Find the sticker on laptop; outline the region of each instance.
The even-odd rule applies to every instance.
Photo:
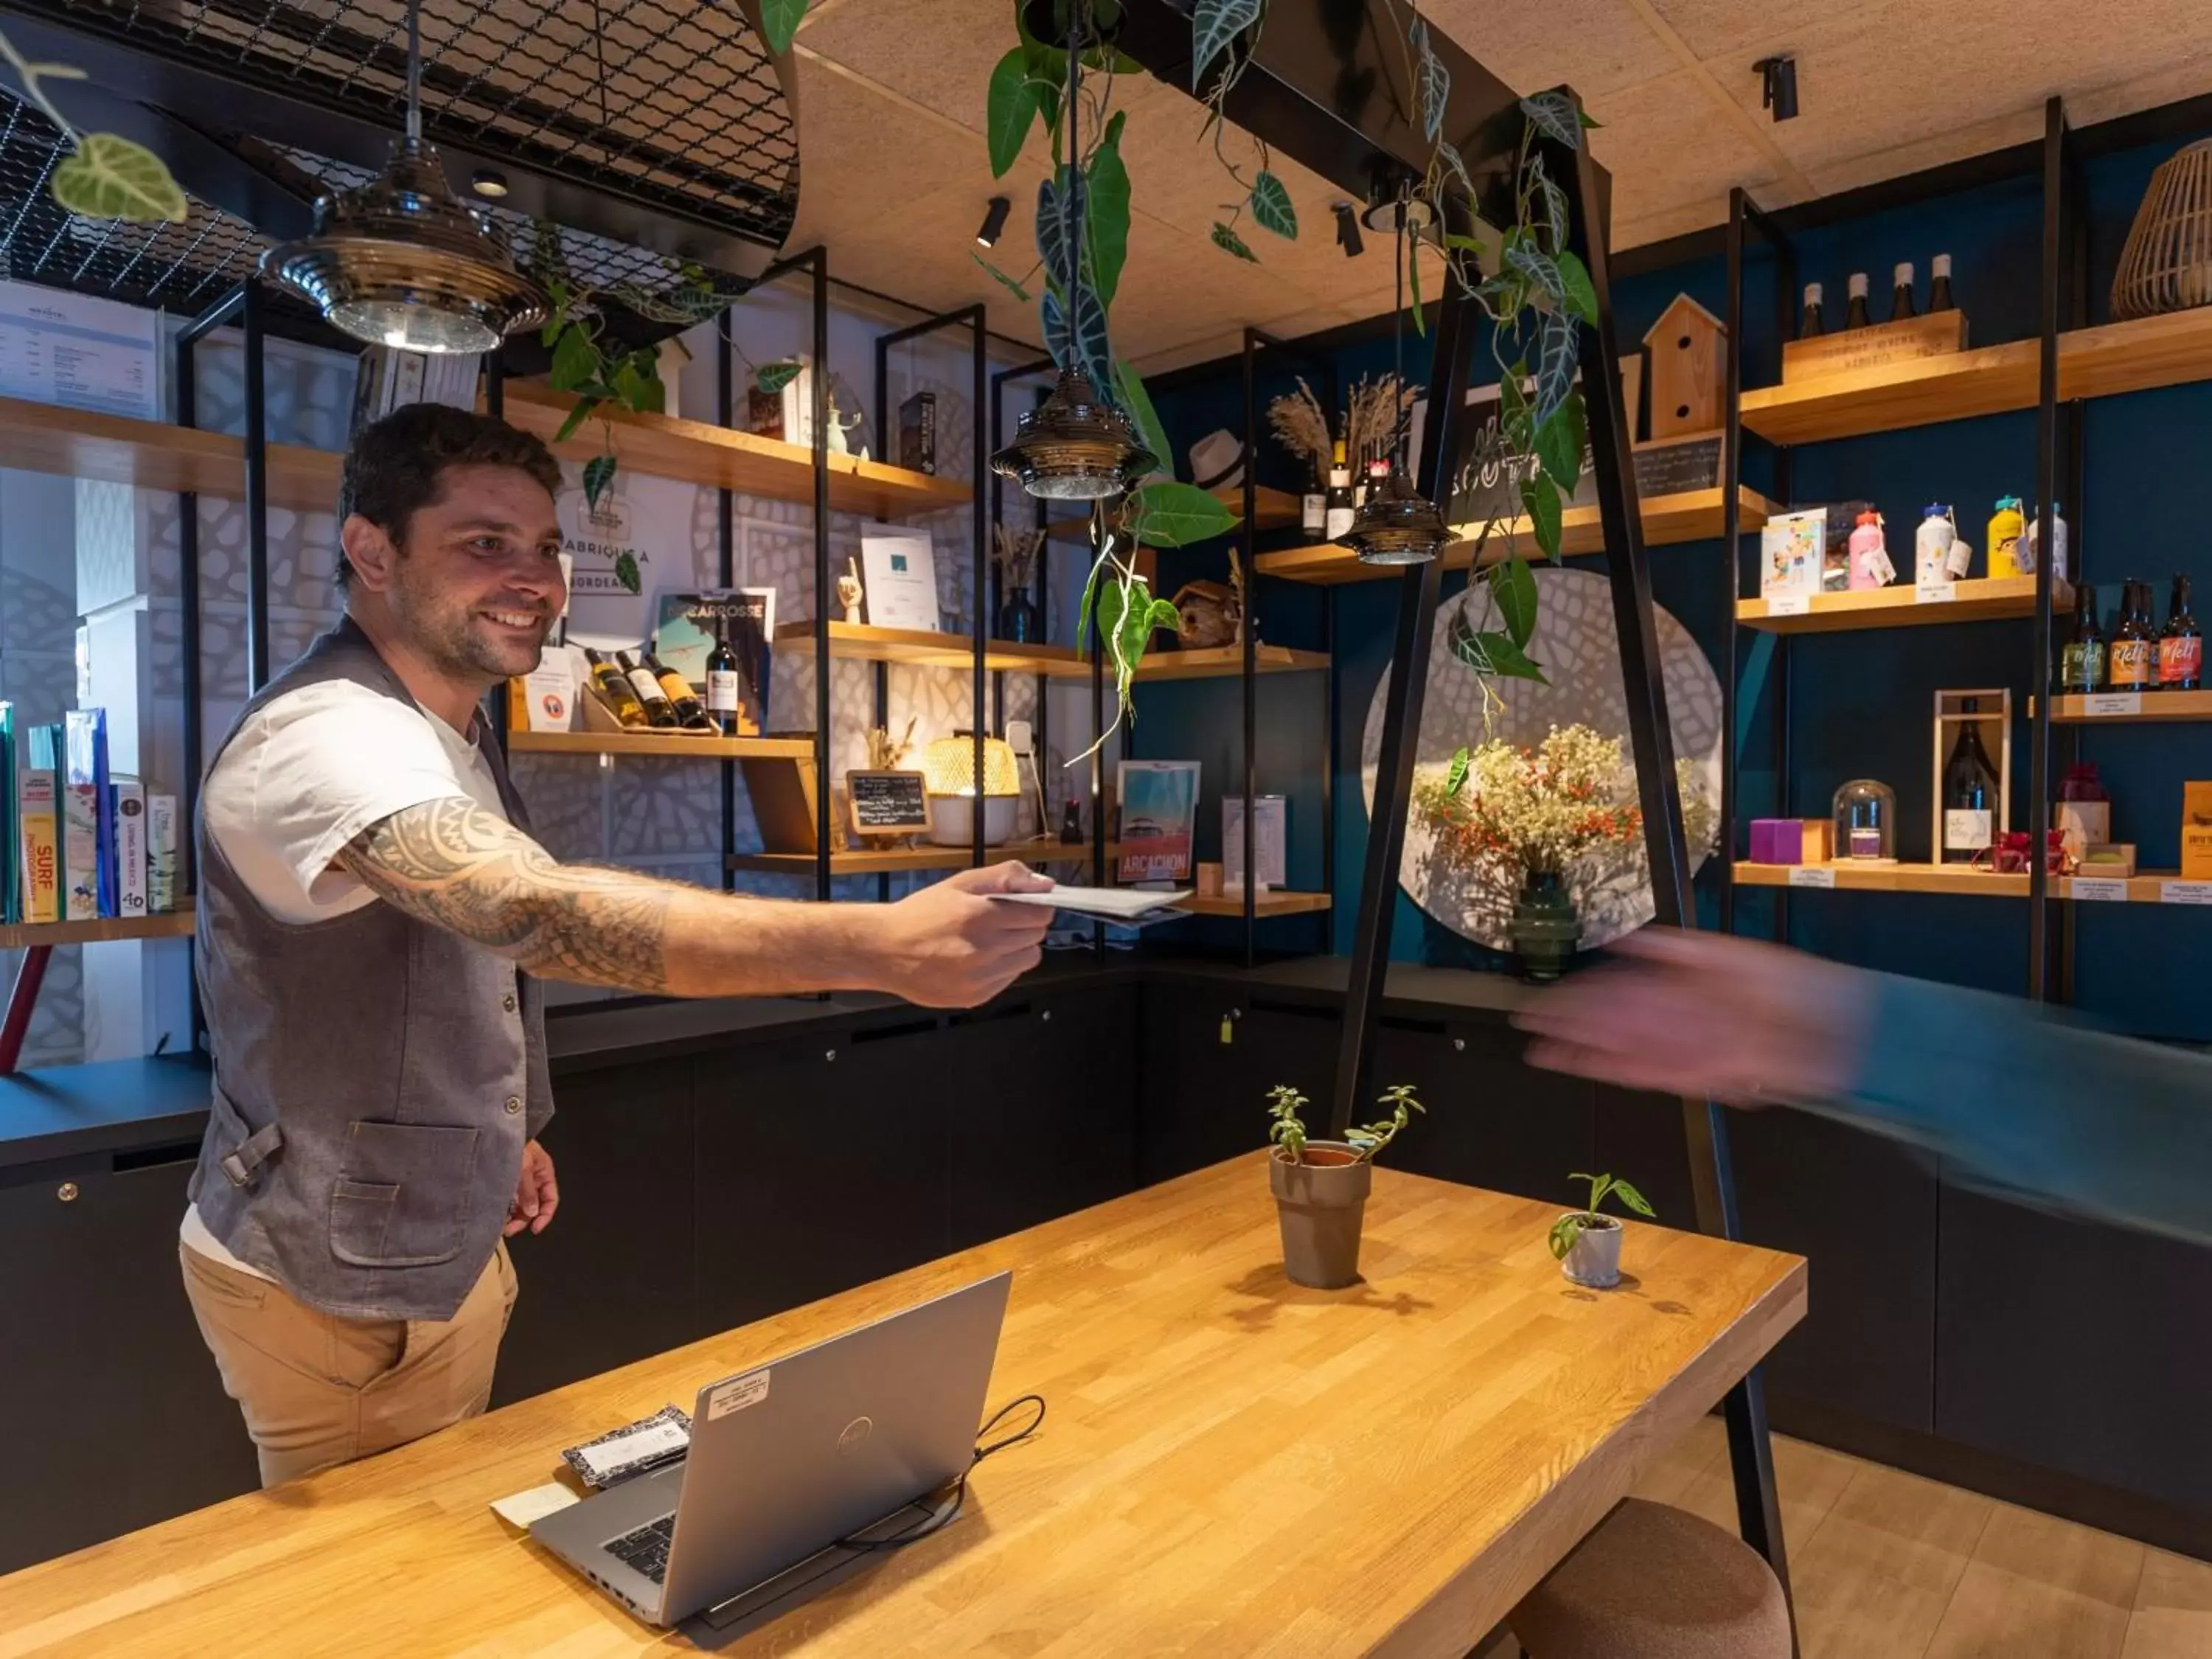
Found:
[[[708,1419],[713,1421],[760,1403],[769,1395],[771,1372],[769,1369],[763,1369],[732,1380],[712,1389],[708,1397]]]

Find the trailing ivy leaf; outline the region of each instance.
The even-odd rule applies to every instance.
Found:
[[[1086,231],[1085,252],[1090,269],[1090,281],[1103,306],[1111,307],[1126,258],[1130,221],[1131,185],[1118,145],[1126,113],[1117,111],[1109,121],[1089,165],[1086,184]]]
[[[1257,257],[1228,224],[1217,221],[1212,227],[1211,237],[1215,246],[1242,260],[1257,264]]]
[[[617,469],[617,459],[613,453],[603,453],[586,462],[582,469],[582,483],[588,506],[595,509],[601,497],[606,491]]]
[[[1080,371],[1103,395],[1110,395],[1115,382],[1105,312],[1086,285],[1074,289],[1073,319],[1059,292],[1048,290],[1042,301],[1041,314],[1046,345],[1056,365],[1063,369],[1073,368]]]
[[[780,55],[788,52],[809,0],[762,0],[763,34],[771,51]]]
[[[580,398],[571,410],[555,435],[553,441],[556,444],[568,441],[599,406],[600,399],[586,397]]]
[[[1571,495],[1580,477],[1582,459],[1586,438],[1583,407],[1579,398],[1571,397],[1534,433],[1534,448],[1544,471],[1556,482],[1560,489]]]
[[[1143,485],[1133,495],[1137,511],[1137,540],[1156,547],[1182,547],[1224,534],[1237,525],[1241,515],[1213,494],[1191,484],[1176,482],[1159,482]]]
[[[1285,185],[1273,173],[1263,169],[1257,173],[1250,193],[1249,204],[1255,222],[1263,228],[1291,240],[1297,239],[1297,225],[1295,208]]]
[[[1556,562],[1559,556],[1562,526],[1562,501],[1557,488],[1550,477],[1540,472],[1534,477],[1522,480],[1519,492],[1537,544],[1547,558]]]
[[[1425,137],[1432,144],[1439,140],[1450,87],[1449,71],[1435,58],[1426,22],[1416,15],[1408,31],[1417,54],[1416,74]]]
[[[1065,293],[1074,285],[1073,234],[1078,217],[1085,212],[1086,191],[1081,177],[1072,165],[1063,163],[1054,176],[1040,182],[1036,227],[1036,245],[1044,267],[1048,285]]]
[[[1459,151],[1450,142],[1439,139],[1436,143],[1436,154],[1461,186],[1468,201],[1472,204],[1477,196],[1470,173]]]
[[[1103,573],[1109,564],[1109,556],[1102,552],[1094,560],[1089,573],[1078,611],[1077,647],[1079,659],[1088,660],[1092,635],[1089,623],[1095,620],[1095,604]]]
[[[1568,201],[1564,189],[1546,173],[1539,173],[1536,182],[1545,209],[1551,246],[1555,250],[1565,250],[1570,231]],[[1541,157],[1540,154],[1532,159],[1532,165],[1540,167]]]
[[[1508,635],[1516,647],[1525,649],[1533,636],[1538,612],[1538,588],[1525,561],[1508,557],[1492,566],[1486,580]]]
[[[1444,245],[1448,251],[1459,252],[1479,257],[1486,246],[1480,238],[1464,233],[1447,232],[1444,236]]]
[[[1116,361],[1114,370],[1116,400],[1136,429],[1139,439],[1163,466],[1172,467],[1172,453],[1162,423],[1143,381],[1126,362]]]
[[[971,250],[971,257],[976,264],[1007,289],[1019,301],[1027,305],[1032,297],[1023,284],[1007,275],[990,262]]]
[[[1259,21],[1263,0],[1198,0],[1192,15],[1193,65],[1191,87],[1195,93],[1202,85],[1208,68],[1234,37]]]
[[[1529,412],[1532,431],[1540,431],[1571,393],[1579,348],[1578,325],[1575,319],[1562,309],[1544,313],[1539,328],[1539,349]]]
[[[757,366],[754,376],[755,386],[762,393],[771,395],[780,392],[795,380],[803,370],[805,365],[795,358],[786,358]]]
[[[1463,746],[1455,751],[1449,764],[1444,783],[1444,792],[1447,796],[1456,796],[1463,787],[1470,769],[1471,758],[1470,750]]]
[[[572,324],[564,329],[555,343],[549,374],[550,386],[557,392],[574,392],[601,378],[605,366],[601,354],[581,326]]]
[[[653,354],[649,349],[641,353],[633,353],[624,357],[615,368],[609,383],[617,400],[632,412],[659,414],[665,410],[665,387],[659,380]]]
[[[96,219],[118,219],[136,222],[182,222],[189,212],[185,196],[161,159],[142,147],[116,134],[97,132],[86,135],[52,173],[50,189],[55,201],[70,211]]]
[[[1548,684],[1540,665],[1531,660],[1507,634],[1493,631],[1479,631],[1471,627],[1463,607],[1455,614],[1448,635],[1448,644],[1454,656],[1480,675],[1525,678]]]
[[[1528,118],[1540,131],[1571,150],[1579,150],[1582,146],[1582,125],[1577,104],[1569,94],[1554,88],[1521,99],[1521,108]]]
[[[1510,240],[1503,255],[1505,264],[1547,296],[1563,302],[1566,299],[1565,280],[1558,263],[1524,237]]]
[[[994,178],[1003,177],[1018,157],[1037,112],[1037,101],[1030,82],[1028,54],[1018,44],[1007,51],[994,68],[988,85],[986,118],[987,143]]]
[[[614,566],[614,575],[625,590],[634,594],[641,592],[641,575],[635,556],[631,551],[625,550],[617,556]]]
[[[1417,237],[1410,244],[1406,264],[1409,277],[1411,318],[1418,335],[1425,338],[1425,304],[1420,285],[1419,267],[1419,241]]]
[[[663,324],[689,325],[714,318],[730,307],[732,299],[712,289],[686,285],[661,295],[632,283],[622,283],[605,290],[606,297],[616,301],[642,319]]]
[[[1571,251],[1564,251],[1559,255],[1558,263],[1565,288],[1565,300],[1569,309],[1583,320],[1595,326],[1598,320],[1597,303],[1593,283],[1586,266],[1580,258]]]

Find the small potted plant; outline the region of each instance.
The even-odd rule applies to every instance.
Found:
[[[1601,1205],[1607,1196],[1617,1197],[1623,1207],[1649,1218],[1656,1212],[1632,1184],[1607,1174],[1592,1176],[1577,1171],[1571,1178],[1592,1184],[1589,1207],[1563,1214],[1551,1230],[1548,1240],[1552,1255],[1560,1261],[1565,1278],[1589,1289],[1615,1288],[1620,1280],[1620,1262],[1623,1231],[1620,1219],[1599,1213]]]
[[[1270,1091],[1271,1188],[1277,1202],[1286,1275],[1292,1282],[1315,1288],[1337,1290],[1356,1283],[1364,1207],[1371,1185],[1371,1160],[1407,1126],[1410,1112],[1425,1110],[1408,1085],[1389,1089],[1377,1103],[1391,1111],[1389,1118],[1347,1130],[1346,1141],[1309,1140],[1301,1113],[1310,1101],[1294,1088],[1283,1085]]]

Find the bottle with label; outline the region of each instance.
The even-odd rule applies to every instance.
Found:
[[[1950,556],[1956,542],[1956,526],[1951,507],[1932,502],[1923,508],[1923,517],[1915,534],[1915,581],[1923,586],[1956,580],[1950,571]]]
[[[2062,645],[2056,692],[2090,696],[2105,689],[2106,672],[2106,649],[2100,624],[2094,586],[2085,583],[2075,588],[2075,610],[2071,634]]]
[[[1310,538],[1319,538],[1324,535],[1326,528],[1326,499],[1317,465],[1310,463],[1308,481],[1301,499],[1301,531]]]
[[[706,713],[710,722],[726,736],[739,735],[740,709],[738,659],[728,643],[726,624],[718,617],[715,630],[715,642],[706,664]]]
[[[1979,699],[1968,698],[1962,700],[1960,733],[1943,775],[1944,841],[1942,860],[1947,863],[1969,863],[1991,846],[1995,830],[1999,787],[1998,775],[1984,747],[1978,731]]]
[[[1900,262],[1894,266],[1891,322],[1909,319],[1917,314],[1914,295],[1915,270],[1911,262]]]
[[[2158,683],[2161,690],[2195,690],[2202,684],[2203,640],[2190,605],[2191,579],[2184,574],[2173,578],[2169,618],[2159,641]]]
[[[1859,514],[1848,543],[1850,592],[1870,591],[1885,586],[1895,576],[1895,568],[1887,550],[1886,533],[1879,513],[1869,509]]]
[[[1865,272],[1851,273],[1848,280],[1848,299],[1844,325],[1847,331],[1868,326],[1870,320],[1868,307],[1869,277]]]
[[[1987,529],[1988,575],[1993,579],[2022,574],[2020,543],[2026,527],[2020,497],[2009,495],[1998,498]]]
[[[650,723],[640,699],[624,672],[598,651],[586,647],[593,690],[620,726],[628,728],[645,728]]]
[[[1351,530],[1355,510],[1352,486],[1352,473],[1348,465],[1345,441],[1338,440],[1334,446],[1334,457],[1326,494],[1324,533],[1329,541],[1337,541]]]
[[[1820,337],[1825,331],[1822,311],[1823,285],[1817,282],[1805,285],[1799,333],[1799,339],[1809,339]]]
[[[2027,516],[2025,538],[2021,544],[2019,561],[2021,574],[2033,574],[2037,568],[2040,543],[2040,511]],[[2068,572],[2068,530],[2063,514],[2063,503],[2053,503],[2053,540],[2056,554],[2052,567],[2054,574],[2062,580],[2066,579]]]
[[[712,729],[703,703],[685,678],[667,666],[653,653],[648,652],[645,657],[645,665],[653,675],[672,704],[679,726],[688,729],[704,730]]]
[[[2107,672],[2110,688],[2115,691],[2142,691],[2154,684],[2159,655],[2158,641],[2149,615],[2151,604],[2148,585],[2130,580],[2124,584],[2121,615],[2107,649]]]
[[[617,663],[628,679],[642,706],[648,726],[656,728],[673,728],[679,723],[672,702],[653,672],[635,659],[630,653],[617,653]]]
[[[1955,308],[1951,287],[1952,257],[1947,252],[1935,255],[1931,261],[1931,288],[1928,311],[1930,315],[1950,312]]]

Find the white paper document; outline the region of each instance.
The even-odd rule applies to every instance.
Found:
[[[557,1483],[550,1483],[493,1501],[489,1507],[510,1524],[526,1530],[537,1521],[580,1501],[574,1493]]]
[[[1132,924],[1169,919],[1182,913],[1173,908],[1192,895],[1189,889],[1159,891],[1136,889],[1058,885],[1048,890],[992,894],[999,901],[1046,907]]]
[[[0,395],[146,420],[161,418],[158,355],[160,313],[112,301],[24,283],[0,281]]]

